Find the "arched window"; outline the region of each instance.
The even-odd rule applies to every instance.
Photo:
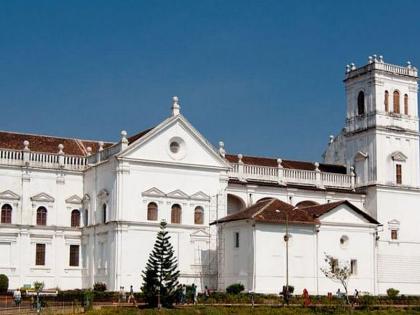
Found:
[[[407,115],[408,115],[408,96],[406,93],[404,96],[404,114]]]
[[[244,208],[245,206],[245,202],[239,197],[235,195],[229,194],[227,196],[227,213],[228,215],[236,212]]]
[[[1,223],[11,224],[12,214],[12,207],[8,204],[4,204],[1,209]]]
[[[180,205],[176,204],[174,204],[171,209],[171,223],[175,223],[180,224],[181,222],[182,210]]]
[[[396,89],[393,94],[393,109],[394,113],[400,113],[400,94]]]
[[[389,112],[389,92],[387,91],[385,91],[384,100],[385,112]]]
[[[37,225],[41,225],[45,226],[47,223],[47,210],[46,208],[41,206],[37,210]]]
[[[201,206],[197,206],[194,211],[194,224],[204,224],[204,210]]]
[[[102,211],[102,222],[105,223],[107,222],[107,205],[105,204],[103,204]]]
[[[157,221],[158,219],[158,207],[156,203],[155,202],[151,202],[148,204],[147,213],[147,220],[152,221]]]
[[[71,211],[71,227],[80,227],[80,214],[79,210],[75,209]]]
[[[363,91],[360,91],[358,95],[357,101],[358,109],[358,115],[363,115],[365,112],[365,96]]]

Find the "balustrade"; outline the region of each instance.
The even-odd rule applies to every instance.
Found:
[[[241,163],[231,163],[232,167],[229,172],[229,176],[235,178],[246,181],[247,180],[254,180],[280,183],[287,184],[295,184],[322,187],[330,187],[350,189],[354,189],[354,180],[352,181],[354,175],[348,174],[341,174],[325,172],[322,172],[318,170],[313,171],[309,170],[291,169],[280,167],[271,167],[245,164]]]
[[[41,168],[61,168],[69,170],[81,171],[85,169],[87,165],[87,161],[86,157],[80,156],[64,155],[48,153],[14,150],[4,149],[0,149],[0,165],[21,166],[25,166]],[[60,161],[60,156],[62,158]]]

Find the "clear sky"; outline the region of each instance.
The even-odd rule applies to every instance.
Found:
[[[405,64],[407,60],[420,67],[420,1],[279,1],[211,0],[174,1],[0,1],[0,129],[5,130],[104,140],[118,140],[120,130],[125,129],[131,134],[155,125],[169,115],[172,95],[179,95],[182,112],[203,135],[215,145],[223,139],[228,152],[305,160],[320,160],[329,135],[338,133],[343,126],[345,106],[342,80],[346,63],[366,64],[369,54],[383,54],[385,62]]]

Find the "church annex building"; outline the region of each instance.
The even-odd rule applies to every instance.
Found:
[[[231,283],[242,282],[246,290],[264,293],[278,293],[286,282],[285,228],[287,222],[289,233],[288,249],[289,283],[299,293],[306,287],[310,294],[324,294],[337,291],[339,284],[325,277],[320,269],[325,266],[325,253],[334,256],[337,264],[348,264],[351,269],[350,291],[356,289],[374,294],[385,294],[388,287],[398,289],[403,294],[418,294],[420,290],[420,179],[417,69],[410,64],[399,66],[385,63],[382,57],[372,56],[363,67],[347,66],[344,80],[347,112],[344,127],[339,135],[331,137],[323,157],[323,163],[286,160],[279,156],[271,158],[227,153],[222,142],[215,148],[181,113],[178,98],[174,97],[170,116],[154,127],[136,134],[121,133],[120,140],[115,143],[0,131],[0,272],[8,275],[11,289],[43,280],[46,287],[64,289],[92,287],[95,282],[106,282],[109,291],[132,285],[138,291],[141,285],[141,275],[155,240],[160,220],[166,220],[179,264],[180,282],[223,291]]]

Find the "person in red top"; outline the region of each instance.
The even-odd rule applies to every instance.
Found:
[[[309,294],[306,288],[305,287],[303,291],[304,307],[308,307],[311,303]]]

